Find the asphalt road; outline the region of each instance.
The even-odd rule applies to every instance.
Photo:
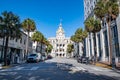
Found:
[[[88,65],[77,63],[76,60],[72,59],[58,58],[53,58],[55,59],[46,60],[45,62],[33,63],[26,63],[22,64],[6,69],[4,69],[0,70],[0,80],[120,80],[120,73],[109,69],[98,67],[92,65]]]

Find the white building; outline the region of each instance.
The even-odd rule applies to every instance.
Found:
[[[83,56],[84,55],[83,52],[83,44],[81,42],[77,43],[74,42],[74,50],[73,55],[74,57]]]
[[[26,53],[25,48],[26,50],[26,39],[27,35],[25,33],[21,32],[21,34],[22,34],[20,39],[17,39],[15,38],[16,39],[10,38],[9,39],[8,47],[7,56],[9,56],[11,63],[19,63],[25,59],[27,54]],[[4,49],[3,46],[3,38],[1,38],[0,41],[0,58],[2,58],[3,60],[4,56],[4,50],[2,54],[2,49]],[[28,48],[28,52],[31,52],[32,48],[32,42],[30,38],[29,39]],[[5,40],[4,42],[4,47],[5,45]]]
[[[36,41],[32,41],[32,48],[31,53],[40,53],[42,55],[46,55],[46,50],[45,52],[46,46],[46,45],[42,43]],[[29,37],[31,38],[33,34],[34,34],[36,30],[34,31],[29,33]],[[27,35],[27,32],[24,33]]]
[[[53,57],[58,57],[56,56],[63,57],[67,57],[67,45],[71,43],[72,43],[72,42],[69,37],[65,37],[65,33],[62,27],[62,26],[61,22],[58,29],[56,32],[56,37],[54,37],[48,38],[48,41],[52,44],[53,48],[51,54]]]
[[[101,26],[102,26],[102,27],[101,31],[96,34],[96,39],[97,49],[96,47],[97,51],[97,56],[99,60],[99,61],[104,62],[110,64],[111,57],[110,54],[110,50],[111,52],[110,48],[109,39],[108,32],[109,34],[108,25],[105,19],[104,20]],[[118,64],[120,63],[120,36],[117,35],[120,35],[120,14],[119,17],[117,19],[117,23],[116,25],[114,19],[111,23],[111,27],[112,39],[112,58],[115,57],[115,61],[117,65]],[[90,17],[93,16],[95,16],[93,12],[94,7],[98,0],[84,0],[84,20],[85,20]],[[89,35],[85,40],[85,47],[86,45],[85,49],[86,55],[87,57],[91,57],[94,56],[94,45],[93,34],[91,33],[89,33]]]

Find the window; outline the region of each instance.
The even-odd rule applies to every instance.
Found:
[[[24,39],[24,45],[26,41]]]
[[[115,50],[117,58],[118,57],[120,57],[119,48],[119,43],[116,43],[115,46]]]
[[[106,57],[109,57],[109,51],[108,42],[107,31],[106,29],[103,33],[104,35],[104,39],[105,49],[105,53]]]
[[[22,37],[20,40],[20,43],[22,43]]]
[[[17,38],[16,41],[17,43]]]
[[[32,47],[35,49],[35,46]]]
[[[102,54],[101,49],[101,45],[100,34],[96,35],[98,36],[98,44],[99,54],[100,58],[102,56],[101,52]]]
[[[11,40],[13,40],[11,36],[10,39]]]
[[[57,42],[58,42],[57,38],[56,41]]]
[[[60,44],[60,48],[62,45],[63,44]]]
[[[112,44],[113,53],[115,53],[117,57],[120,57],[119,49],[119,45],[118,36],[117,26],[115,24],[115,26],[111,28],[112,34],[112,40],[113,46]]]
[[[90,54],[92,57],[92,50],[91,39],[89,39],[90,45]]]
[[[68,39],[67,42],[68,44]]]

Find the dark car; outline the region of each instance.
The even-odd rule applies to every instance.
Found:
[[[49,55],[48,54],[47,59],[52,59],[52,57],[53,56]]]
[[[77,61],[78,63],[82,63],[82,56],[81,56],[77,58]]]
[[[84,56],[80,56],[77,60],[77,62],[81,63],[85,63],[88,64],[89,62],[89,58]]]

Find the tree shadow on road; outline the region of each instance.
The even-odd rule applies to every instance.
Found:
[[[120,77],[110,76],[112,77],[100,74],[96,74],[88,71],[86,70],[77,70],[74,68],[76,67],[71,64],[62,63],[52,62],[43,62],[39,64],[36,64],[36,65],[41,67],[41,68],[37,70],[33,70],[19,71],[11,71],[11,75],[10,72],[4,72],[2,73],[0,71],[0,80],[119,80],[120,78]],[[15,73],[14,75],[12,74]],[[4,75],[3,73],[4,73],[5,73]],[[6,73],[8,73],[7,75]]]

